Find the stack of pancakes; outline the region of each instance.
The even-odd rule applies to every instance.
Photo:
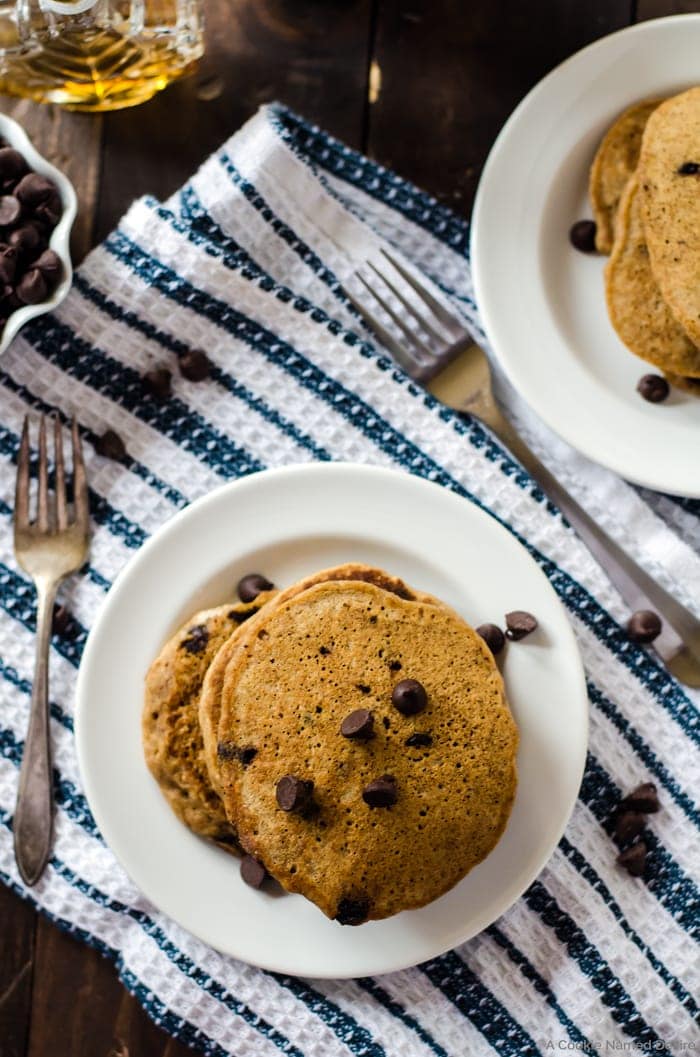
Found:
[[[505,698],[502,678],[485,641],[448,606],[380,570],[361,565],[345,565],[317,573],[279,592],[265,590],[253,602],[232,604],[196,614],[165,646],[148,672],[142,727],[147,763],[175,812],[195,833],[247,854],[248,878],[270,876],[288,890],[301,893],[342,924],[358,924],[426,904],[448,890],[493,849],[505,827],[515,794],[517,731]]]
[[[632,352],[661,369],[671,383],[700,395],[700,88],[696,87],[666,100],[647,100],[634,105],[619,117],[604,137],[591,168],[589,191],[596,223],[596,249],[611,256],[606,268],[606,294],[609,316],[620,338]]]

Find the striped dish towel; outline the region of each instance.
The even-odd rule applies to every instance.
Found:
[[[314,224],[315,211],[389,241],[440,284],[475,335],[483,341],[468,275],[468,224],[422,192],[278,106],[265,107],[168,202],[136,201],[118,228],[86,261],[60,310],[27,326],[0,362],[2,516],[5,521],[0,588],[0,868],[5,882],[114,961],[123,982],[167,1031],[212,1057],[361,1057],[449,1057],[544,1054],[561,1050],[699,1049],[698,791],[700,787],[698,700],[669,678],[650,652],[629,643],[620,627],[627,611],[595,562],[519,466],[478,424],[465,423],[417,388],[394,366],[359,323],[340,285],[353,265]],[[72,715],[75,680],[85,636],[111,582],[145,539],[178,510],[222,482],[272,465],[338,459],[391,466],[432,479],[483,504],[526,540],[568,610],[585,661],[591,704],[591,740],[586,772],[572,819],[551,860],[522,898],[493,926],[458,949],[410,970],[374,979],[312,981],[263,972],[216,953],[175,925],[139,894],[104,845],[82,793],[76,762]],[[11,825],[33,668],[34,593],[11,554],[10,518],[20,426],[30,406],[77,416],[84,434],[95,531],[87,573],[68,582],[61,597],[71,616],[68,634],[53,639],[51,712],[58,801],[55,849],[49,868],[36,888],[25,892],[13,864]],[[527,439],[585,507],[689,607],[700,600],[700,503],[639,491],[581,458],[550,434],[501,382],[503,397]],[[633,879],[616,865],[609,816],[621,794],[645,779],[657,783],[663,805],[644,832],[650,850],[645,878]],[[173,367],[174,395],[162,404],[147,395],[140,380],[146,369],[166,363]],[[210,379],[197,383],[183,378],[174,365],[193,346],[207,350],[214,364]],[[92,445],[108,427],[125,439],[129,455],[122,463],[99,456]]]

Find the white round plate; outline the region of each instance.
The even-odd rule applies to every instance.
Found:
[[[78,680],[76,727],[78,757],[85,790],[100,831],[134,882],[156,906],[213,947],[255,965],[293,975],[336,978],[379,974],[407,967],[450,949],[486,927],[515,901],[546,863],[564,829],[575,802],[583,770],[587,737],[587,699],[581,662],[568,618],[548,581],[521,545],[498,523],[469,502],[433,484],[400,472],[345,464],[313,464],[263,472],[218,489],[174,517],[134,557],[110,591],[86,644]],[[422,909],[353,928],[327,920],[315,906],[298,895],[276,896],[252,890],[241,881],[236,859],[193,835],[176,819],[145,766],[140,725],[145,672],[165,641],[196,609],[229,601],[238,578],[248,571],[262,571],[283,586],[311,572],[349,560],[380,566],[453,605],[470,623],[503,622],[504,612],[521,607],[536,613],[541,627],[526,642],[506,647],[503,666],[508,694],[521,735],[518,792],[507,831],[493,853],[449,893]]]
[[[656,369],[630,353],[615,334],[606,312],[603,271],[607,257],[580,253],[569,244],[568,233],[573,221],[592,216],[587,194],[588,171],[600,139],[618,114],[637,100],[671,95],[700,82],[700,15],[686,15],[643,23],[602,39],[573,56],[542,80],[517,107],[493,146],[482,175],[474,207],[471,252],[476,298],[490,343],[512,384],[548,425],[579,451],[637,484],[676,494],[700,498],[700,479],[696,455],[700,434],[700,400],[677,390],[660,406],[645,402],[635,390],[639,377]]]

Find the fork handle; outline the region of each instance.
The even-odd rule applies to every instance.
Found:
[[[13,827],[15,856],[20,875],[27,886],[33,886],[41,876],[50,855],[53,818],[53,799],[48,697],[48,664],[54,602],[57,588],[57,582],[37,580],[37,625],[35,669],[31,700],[29,725],[23,752]]]
[[[679,669],[682,656],[694,672],[700,672],[700,621],[661,586],[616,543],[574,499],[529,448],[493,402],[482,419],[500,438],[524,467],[538,482],[548,497],[554,502],[599,563],[631,610],[654,609],[663,620],[662,634],[654,641],[654,648],[674,671],[673,659],[677,659]],[[700,685],[695,674],[690,685]],[[683,678],[680,669],[677,677]]]

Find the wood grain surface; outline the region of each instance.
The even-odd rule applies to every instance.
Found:
[[[76,262],[111,229],[132,200],[145,192],[165,198],[264,101],[278,99],[423,186],[468,217],[485,156],[505,119],[527,90],[560,61],[593,40],[634,21],[700,9],[700,0],[536,0],[526,5],[507,0],[267,0],[204,0],[207,25],[207,52],[197,72],[139,108],[102,116],[77,115],[21,101],[0,99],[1,110],[20,119],[41,152],[69,174],[81,203],[72,243]],[[0,1057],[183,1057],[192,1051],[163,1034],[119,982],[112,964],[41,916],[10,890],[0,887]]]

